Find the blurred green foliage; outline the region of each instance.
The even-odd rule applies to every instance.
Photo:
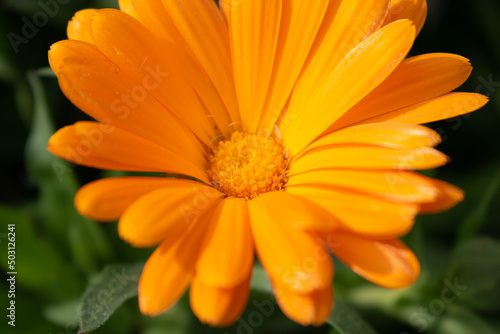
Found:
[[[303,328],[286,319],[273,303],[275,311],[253,327],[251,322],[257,306],[270,300],[269,287],[262,272],[257,272],[249,304],[241,321],[229,329],[217,330],[201,325],[192,314],[185,298],[166,314],[155,318],[140,316],[135,298],[124,302],[97,333],[311,333],[362,333],[361,329],[343,327],[342,319],[355,319],[347,324],[363,324],[356,312],[380,334],[439,334],[500,333],[500,239],[500,93],[500,3],[495,0],[465,1],[429,0],[429,14],[427,22],[411,53],[450,52],[470,58],[475,69],[461,91],[474,91],[490,96],[491,102],[479,112],[430,125],[443,135],[444,142],[439,148],[454,159],[452,163],[431,173],[464,189],[468,195],[465,202],[443,214],[419,217],[415,227],[405,240],[417,254],[422,264],[422,276],[415,285],[405,290],[389,291],[368,283],[337,262],[335,284],[336,296],[342,303],[331,320],[336,327]],[[77,333],[80,325],[78,310],[82,294],[89,296],[106,274],[101,272],[106,264],[143,262],[152,250],[133,249],[117,238],[116,224],[99,225],[78,215],[73,208],[73,197],[79,186],[94,179],[117,174],[72,165],[49,154],[45,149],[48,138],[56,129],[87,117],[66,100],[47,68],[47,51],[52,43],[65,38],[65,26],[75,11],[84,8],[117,7],[116,0],[62,1],[52,17],[27,40],[13,46],[8,36],[21,35],[25,19],[32,19],[41,8],[38,0],[0,0],[0,98],[2,102],[0,117],[0,222],[0,263],[3,269],[2,280],[6,281],[7,224],[16,224],[17,314],[16,328],[8,326],[4,317],[0,324],[1,333]],[[0,290],[2,301],[7,294],[7,285],[2,283]]]

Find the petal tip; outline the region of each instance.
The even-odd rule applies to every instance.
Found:
[[[154,302],[154,298],[152,298],[143,294],[139,293],[138,302],[140,312],[144,315],[153,317],[161,314],[168,310],[166,309],[158,309]]]

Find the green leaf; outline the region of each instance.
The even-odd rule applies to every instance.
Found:
[[[81,332],[85,333],[90,332],[102,326],[117,309],[122,304],[127,300],[138,295],[137,286],[144,263],[131,265],[115,265],[106,267],[89,286],[82,297],[80,309],[80,322]]]
[[[359,315],[345,304],[337,300],[335,304],[334,310],[330,316],[327,320],[327,323],[334,327],[336,331],[340,334],[376,334],[372,327],[365,322]]]
[[[452,284],[461,288],[455,289],[457,298],[462,302],[475,309],[483,311],[495,311],[500,310],[500,277],[500,242],[486,237],[481,238],[475,238],[460,245],[454,253],[446,276],[448,281]]]
[[[78,307],[80,303],[80,299],[75,299],[66,301],[53,304],[46,306],[43,311],[43,315],[49,320],[54,323],[63,327],[65,327],[69,324],[73,324],[78,323],[79,318],[78,313]]]

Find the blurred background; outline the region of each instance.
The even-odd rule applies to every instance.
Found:
[[[348,325],[334,329],[328,325],[317,328],[303,328],[286,319],[273,304],[264,275],[257,275],[250,301],[241,321],[229,328],[217,330],[201,325],[192,314],[185,298],[166,314],[155,319],[139,315],[136,297],[128,299],[120,306],[113,293],[134,295],[133,281],[151,250],[132,249],[117,237],[116,224],[97,224],[78,215],[73,208],[73,197],[78,187],[97,178],[120,175],[120,173],[99,171],[70,164],[52,156],[45,149],[48,138],[56,129],[87,117],[65,99],[48,67],[47,52],[51,44],[65,38],[66,25],[76,11],[83,8],[117,7],[117,0],[58,0],[59,7],[47,17],[39,14],[47,0],[0,0],[0,216],[1,312],[0,333],[79,333],[79,308],[84,314],[88,305],[80,300],[90,282],[97,291],[110,292],[96,296],[110,309],[98,310],[107,318],[117,306],[117,310],[96,333],[245,333],[373,333]],[[404,290],[390,291],[366,282],[337,262],[335,284],[336,298],[343,302],[337,321],[357,322],[358,315],[380,334],[438,334],[500,333],[500,128],[500,2],[496,0],[428,0],[429,12],[426,24],[415,44],[411,55],[435,52],[450,52],[470,58],[474,68],[471,78],[458,90],[478,92],[490,97],[490,103],[480,111],[430,125],[444,137],[439,149],[454,159],[449,165],[426,174],[451,182],[467,191],[466,201],[446,213],[419,217],[416,226],[404,240],[416,253],[422,264],[422,274],[416,285]],[[15,224],[16,242],[16,327],[7,326],[8,288],[7,243],[8,224]],[[103,319],[87,319],[85,325],[90,330]],[[26,30],[26,20],[38,22],[38,28]],[[107,285],[113,276],[118,283],[112,289]],[[7,39],[14,34],[21,37],[13,44]],[[89,287],[85,296],[95,296]],[[103,273],[104,267],[114,264]]]

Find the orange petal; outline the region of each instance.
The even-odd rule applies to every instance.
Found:
[[[362,120],[435,98],[447,93],[458,87],[466,81],[472,70],[468,59],[452,54],[437,53],[421,55],[409,58],[403,61],[388,78],[332,125],[328,132]]]
[[[57,42],[52,45],[48,54],[49,58],[49,63],[56,76],[59,76],[61,69],[64,65],[66,60],[73,57],[78,57],[82,55],[82,54],[86,54],[94,58],[100,59],[104,61],[108,59],[95,47],[95,46],[86,42],[75,40],[64,40]]]
[[[366,38],[379,29],[386,16],[390,1],[386,0],[344,0],[340,1],[330,1],[322,22],[311,50],[301,80],[308,82],[321,84],[330,80],[331,74],[337,67],[347,54]],[[315,90],[316,85],[310,88],[311,92]],[[307,89],[305,83],[302,89]],[[319,3],[323,1],[315,1],[315,3]]]
[[[389,122],[399,122],[417,124],[422,124],[450,118],[469,113],[478,109],[485,105],[488,101],[488,97],[475,93],[451,93],[440,97],[407,107],[367,119],[359,123],[361,124],[366,123]]]
[[[419,206],[411,203],[400,203],[389,201],[374,197],[331,188],[310,185],[308,186],[287,187],[287,192],[304,197],[328,211],[338,219],[340,223],[338,229],[372,237],[381,238],[394,238],[407,234],[413,226],[415,217],[418,212]]]
[[[57,131],[49,140],[48,150],[59,157],[81,165],[97,168],[113,170],[175,173],[192,176],[208,182],[204,165],[196,165],[173,152],[147,140],[126,131],[120,129],[113,125],[94,122],[78,122],[73,125],[65,127]]]
[[[290,176],[287,185],[287,189],[296,186],[316,185],[321,186],[328,186],[338,190],[347,189],[384,198],[383,199],[406,202],[432,202],[437,198],[438,191],[434,185],[427,179],[416,173],[404,171],[385,171],[341,170],[316,170]]]
[[[438,133],[426,127],[412,124],[396,123],[389,122],[387,123],[379,123],[353,126],[330,133],[316,140],[307,147],[306,151],[328,145],[351,144],[362,144],[373,145],[396,148],[414,148],[431,147],[435,146],[441,142],[441,138]]]
[[[190,228],[182,234],[173,242],[169,240],[165,241],[155,250],[146,263],[141,276],[138,287],[139,301],[139,308],[142,314],[154,316],[162,313],[167,310],[176,303],[186,290],[193,275],[195,263],[199,253],[200,247],[206,228],[206,218],[202,217],[192,224]]]
[[[262,113],[272,73],[280,26],[282,1],[231,0],[222,2],[222,8],[226,10],[229,32],[234,76],[243,130],[250,133],[255,132]]]
[[[91,17],[98,11],[95,9],[86,9],[78,11],[73,17],[72,20],[68,23],[67,30],[67,35],[70,40],[82,41],[88,43],[93,44],[93,40],[90,33],[90,23]]]
[[[448,159],[444,154],[432,148],[408,149],[397,149],[381,147],[359,146],[335,146],[330,148],[318,149],[308,152],[290,163],[290,174],[297,174],[313,170],[325,168],[362,169],[395,169],[410,170],[429,169],[441,166],[447,163]]]
[[[268,133],[273,133],[275,124],[285,104],[288,99],[306,60],[316,35],[325,15],[328,5],[332,2],[326,1],[314,1],[288,0],[282,2],[282,11],[280,29],[271,80],[267,93],[266,101],[259,127]],[[233,0],[232,3],[238,2],[238,0]],[[262,54],[257,57],[262,59]]]
[[[379,28],[385,18],[389,4],[388,0],[381,1],[377,0],[362,1],[358,0],[350,0],[348,1],[329,1],[327,8],[313,44],[310,48],[309,53],[297,85],[294,90],[300,89],[304,97],[313,95],[321,85],[331,81],[332,73],[338,68],[340,63],[350,51]],[[279,122],[283,126],[293,122],[297,115],[296,113],[291,113],[286,106],[283,117]],[[314,1],[314,3],[326,3],[326,1]],[[301,13],[305,18],[309,18],[303,11]],[[288,71],[283,77],[288,79]],[[293,57],[298,52],[294,51],[291,55]],[[267,109],[273,113],[275,109]],[[303,26],[297,25],[298,30]],[[276,107],[271,104],[271,108]],[[270,123],[270,127],[275,125]]]
[[[211,229],[207,234],[207,241],[204,245],[196,266],[197,279],[210,286],[217,286],[221,288],[233,288],[249,277],[252,269],[254,258],[254,247],[251,233],[247,201],[243,199],[230,197],[223,199],[214,211],[211,220]]]
[[[205,150],[192,133],[176,117],[171,114],[143,87],[135,82],[115,65],[107,60],[90,48],[84,53],[77,56],[63,48],[57,48],[51,51],[56,59],[63,63],[58,74],[60,87],[66,96],[78,107],[92,117],[104,123],[110,123],[135,134],[141,136],[191,160],[203,163]]]
[[[293,221],[298,221],[295,217],[291,222],[286,219],[294,216],[295,208],[289,206],[286,211],[275,210],[277,204],[264,196],[260,196],[249,202],[250,215],[252,231],[256,248],[260,261],[272,280],[298,293],[307,293],[324,288],[331,284],[333,276],[333,265],[330,257],[314,233],[304,231],[293,226]],[[303,211],[299,210],[299,219],[303,217]],[[315,212],[311,210],[310,215],[314,216]]]
[[[235,287],[229,288],[222,288],[216,285],[206,284],[204,280],[200,279],[196,274],[191,283],[190,292],[190,304],[193,312],[201,322],[205,323],[211,326],[224,327],[228,326],[234,323],[244,310],[249,296],[250,288],[250,276],[247,276],[245,280]]]
[[[162,37],[166,40],[173,42],[178,42],[181,36],[180,35],[172,21],[168,16],[162,1],[152,1],[130,0],[119,0],[119,4],[120,10],[136,19],[145,25],[150,31],[152,33]]]
[[[315,290],[306,294],[297,293],[296,291],[288,289],[286,286],[273,284],[274,292],[278,304],[280,308],[287,317],[304,326],[312,325],[317,326],[322,325],[330,315],[332,311],[334,299],[333,298],[333,289],[331,284],[322,289]]]
[[[432,182],[438,191],[436,200],[430,203],[425,203],[421,204],[420,209],[420,213],[439,213],[447,210],[453,207],[464,199],[465,194],[462,190],[448,183],[439,180],[433,179],[429,179],[430,182]]]
[[[157,38],[144,26],[139,22],[123,12],[112,9],[105,9],[97,12],[92,18],[91,26],[94,42],[101,52],[142,86],[166,108],[185,124],[205,143],[209,144],[216,135],[214,127],[210,124],[208,116],[196,93],[184,76],[182,69],[174,62],[175,58],[170,50],[176,48]]]
[[[389,8],[388,13],[384,25],[386,25],[392,22],[402,19],[409,19],[413,22],[416,27],[417,36],[424,24],[426,19],[427,13],[427,4],[426,0],[391,0],[391,4]]]
[[[172,58],[169,62],[179,69],[182,73],[184,79],[188,81],[212,116],[214,121],[224,136],[229,136],[235,127],[233,125],[222,99],[210,78],[201,64],[180,33],[166,10],[162,1],[122,0],[120,3],[120,9],[138,20],[149,30],[150,34],[154,34],[158,38],[163,40],[170,45],[166,53]],[[229,99],[232,103],[237,103],[235,99]],[[232,107],[238,107],[236,104]],[[174,96],[176,94],[168,94]]]
[[[120,177],[116,178],[110,178],[98,180],[87,184],[79,189],[75,197],[75,204],[79,213],[94,220],[101,221],[112,221],[117,220],[130,205],[142,196],[159,189],[168,188],[171,184],[177,182],[172,179],[156,177]]]
[[[314,140],[336,120],[382,82],[398,65],[410,49],[414,39],[414,28],[409,21],[402,20],[391,24],[379,30],[363,41],[349,53],[334,71],[330,72],[328,77],[319,82],[307,80],[302,77],[297,84],[291,98],[290,105],[285,118],[279,126],[286,145],[293,153],[297,153]]]
[[[221,193],[201,183],[187,180],[172,180],[168,188],[161,189],[144,195],[127,208],[120,218],[118,226],[118,230],[120,237],[131,244],[136,247],[149,247],[154,246],[165,239],[173,241],[181,234],[199,217],[203,217],[207,214],[207,210],[211,209],[222,195]]]
[[[286,222],[286,225],[293,228],[312,230],[331,230],[336,228],[337,224],[337,220],[325,210],[319,207],[305,198],[286,192],[270,192],[259,195],[259,199],[260,205],[267,210],[279,212],[282,221]],[[293,211],[289,209],[293,207]]]
[[[164,6],[168,15],[176,27],[186,43],[195,55],[208,75],[224,101],[233,122],[237,122],[239,126],[240,118],[238,112],[237,102],[232,71],[228,29],[224,18],[213,0],[163,0]],[[240,129],[237,125],[236,129]]]
[[[120,10],[127,14],[136,18],[137,18],[136,11],[135,13],[134,7],[133,0],[118,0],[118,2]]]
[[[326,242],[333,253],[338,258],[348,266],[355,272],[366,279],[374,283],[387,288],[402,288],[412,284],[416,281],[420,273],[420,266],[418,261],[413,252],[398,240],[370,240],[361,238],[357,236],[338,232],[334,232],[324,235]]]

